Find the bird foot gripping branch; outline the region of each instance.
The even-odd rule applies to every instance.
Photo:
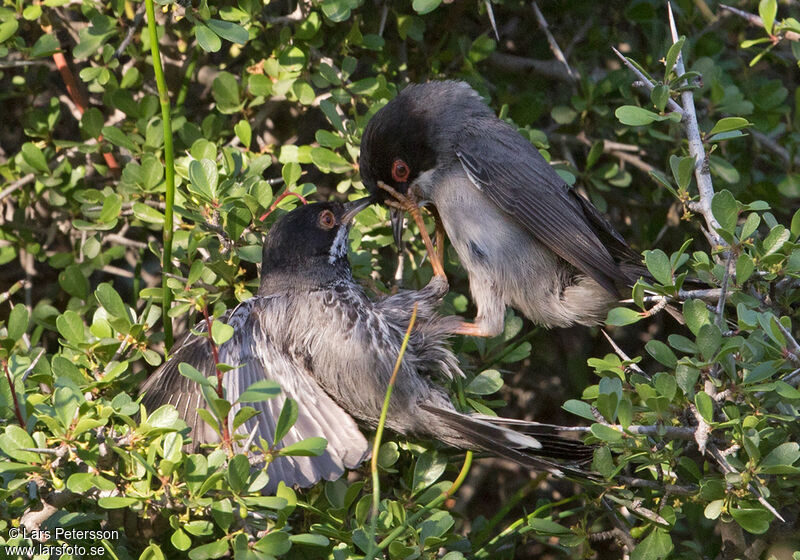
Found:
[[[391,195],[395,199],[386,201],[387,205],[409,213],[419,228],[420,234],[425,245],[433,270],[435,276],[445,276],[443,265],[443,232],[439,220],[436,220],[436,236],[439,250],[435,249],[424,223],[416,197],[411,190],[407,195],[403,195],[393,188],[381,181],[378,181],[378,187]]]

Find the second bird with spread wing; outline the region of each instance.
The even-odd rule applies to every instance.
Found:
[[[375,200],[392,203],[394,195],[419,223],[422,235],[426,238],[414,197],[435,206],[443,226],[469,277],[471,294],[478,311],[475,323],[461,323],[456,333],[478,336],[493,336],[502,332],[506,304],[518,309],[535,322],[546,326],[593,325],[603,320],[609,308],[620,298],[620,290],[634,283],[641,268],[641,259],[590,202],[567,185],[532,145],[511,126],[498,118],[473,89],[463,82],[443,81],[409,86],[372,117],[364,132],[361,145],[360,170],[363,181]],[[441,258],[433,254],[429,238],[426,242],[436,274],[443,274]],[[395,233],[401,214],[394,212]]]

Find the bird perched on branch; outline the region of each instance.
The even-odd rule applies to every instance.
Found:
[[[547,326],[592,325],[603,320],[609,308],[620,299],[620,290],[633,285],[642,271],[641,259],[591,203],[566,184],[533,146],[510,125],[499,119],[469,85],[454,80],[410,85],[373,116],[365,128],[361,142],[360,171],[363,182],[376,201],[395,206],[392,217],[397,242],[402,228],[402,209],[410,212],[419,226],[436,274],[443,274],[442,255],[434,253],[416,203],[433,204],[438,215],[437,232],[442,242],[442,225],[469,276],[471,295],[478,309],[475,323],[462,323],[455,332],[475,336],[493,336],[502,332],[506,304],[512,306],[536,323]]]
[[[252,404],[260,413],[238,429],[241,434],[255,432],[269,442],[274,440],[276,420],[287,397],[297,402],[298,416],[282,445],[319,435],[329,442],[323,455],[311,457],[278,457],[267,467],[272,481],[282,480],[289,485],[309,486],[322,479],[333,479],[362,462],[369,454],[367,441],[357,425],[377,426],[386,390],[414,309],[418,311],[390,401],[386,426],[400,434],[437,440],[458,448],[490,452],[530,467],[560,474],[582,475],[580,465],[591,458],[592,449],[578,441],[559,437],[555,427],[486,416],[472,416],[456,411],[444,390],[432,382],[430,376],[453,377],[463,375],[446,342],[457,318],[438,315],[436,309],[447,289],[446,278],[436,277],[420,291],[403,291],[373,302],[353,279],[347,253],[349,228],[354,215],[371,202],[369,198],[347,203],[317,203],[297,208],[277,221],[268,232],[263,251],[261,284],[256,296],[240,304],[223,320],[235,329],[232,338],[218,348],[219,361],[237,367],[223,374],[227,398],[233,402],[250,384],[263,379],[275,380],[282,389],[282,397]],[[199,385],[179,373],[178,364],[186,361],[208,377],[215,373],[212,347],[207,337],[191,334],[177,348],[170,359],[145,382],[143,403],[149,411],[165,403],[173,404],[190,427],[195,444],[219,440],[215,432],[202,422],[195,411],[204,405]]]

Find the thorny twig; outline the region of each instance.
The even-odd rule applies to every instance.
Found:
[[[119,58],[125,50],[133,38],[134,35],[143,22],[146,6],[144,2],[142,2],[136,12],[132,24],[131,24],[125,37],[117,49],[114,53],[114,58]]]
[[[600,329],[602,333],[614,349],[617,354],[625,361],[632,362],[631,358],[622,350],[604,329]],[[633,370],[642,375],[647,379],[651,379],[651,376],[645,372],[635,363],[632,363],[626,366]]]
[[[726,300],[728,285],[730,277],[731,267],[734,251],[729,251],[725,264],[720,290],[720,296],[718,300],[715,315],[715,323],[721,330],[723,326],[724,314],[724,309]]]
[[[724,454],[712,444],[707,448],[725,474],[726,473],[738,473],[738,471],[731,465]],[[785,523],[785,519],[781,516],[773,506],[768,502],[754,485],[751,482],[748,486],[748,489],[765,508],[769,511],[779,520]]]
[[[637,77],[644,87],[651,91],[655,88],[655,84],[649,79],[618,50],[614,47],[612,47],[613,52],[619,57],[625,66],[629,68]],[[673,111],[683,116],[685,111],[673,99],[669,98],[666,105]]]
[[[202,310],[203,316],[206,324],[208,341],[211,347],[217,381],[217,386],[216,391],[219,398],[224,400],[223,381],[223,373],[219,366],[219,356],[217,347],[212,334],[212,318],[208,313],[207,306],[203,305]],[[228,451],[232,454],[232,448],[231,437],[228,422],[228,413],[222,420],[221,433],[223,443]]]
[[[490,22],[492,28],[494,32],[496,40],[500,42],[500,38],[496,22],[493,11],[492,5],[490,0],[484,0],[487,12]]]
[[[720,4],[720,8],[738,16],[745,20],[751,25],[759,27],[763,29],[764,25],[760,17],[728,5]],[[791,41],[800,41],[800,33],[790,31],[785,31],[782,36]],[[778,40],[782,37],[780,35],[771,35],[772,38]]]
[[[540,27],[546,36],[551,50],[558,61],[559,60],[564,66],[568,74],[573,80],[577,80],[578,78],[569,65],[563,53],[551,32],[550,32],[548,24],[541,11],[540,11],[536,0],[534,0],[531,4],[534,13]]]
[[[786,327],[776,318],[775,322],[778,328],[786,339],[787,343],[787,350],[790,355],[790,360],[796,363],[800,363],[800,344]]]
[[[25,428],[26,424],[23,416],[21,410],[14,384],[8,365],[8,361],[4,359],[2,362],[2,367],[6,376],[6,377],[12,397],[15,413],[20,427]]]
[[[695,159],[695,177],[700,197],[699,206],[708,228],[708,232],[715,246],[726,247],[726,243],[716,231],[720,226],[712,212],[711,207],[714,190],[709,168],[707,164],[707,155],[704,148],[698,124],[694,101],[694,94],[692,89],[687,89],[680,93],[683,106],[683,116],[682,121],[688,142],[689,154]],[[670,2],[667,3],[669,23],[673,44],[679,40]],[[682,77],[686,72],[682,54],[679,53],[674,67],[677,74]]]

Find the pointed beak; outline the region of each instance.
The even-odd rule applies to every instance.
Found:
[[[340,219],[342,224],[350,225],[355,216],[360,212],[373,203],[372,197],[368,196],[357,200],[344,203],[345,212]]]
[[[404,213],[402,210],[395,208],[390,208],[390,218],[394,240],[398,250],[402,252],[403,248],[403,242],[402,237],[404,229]]]

